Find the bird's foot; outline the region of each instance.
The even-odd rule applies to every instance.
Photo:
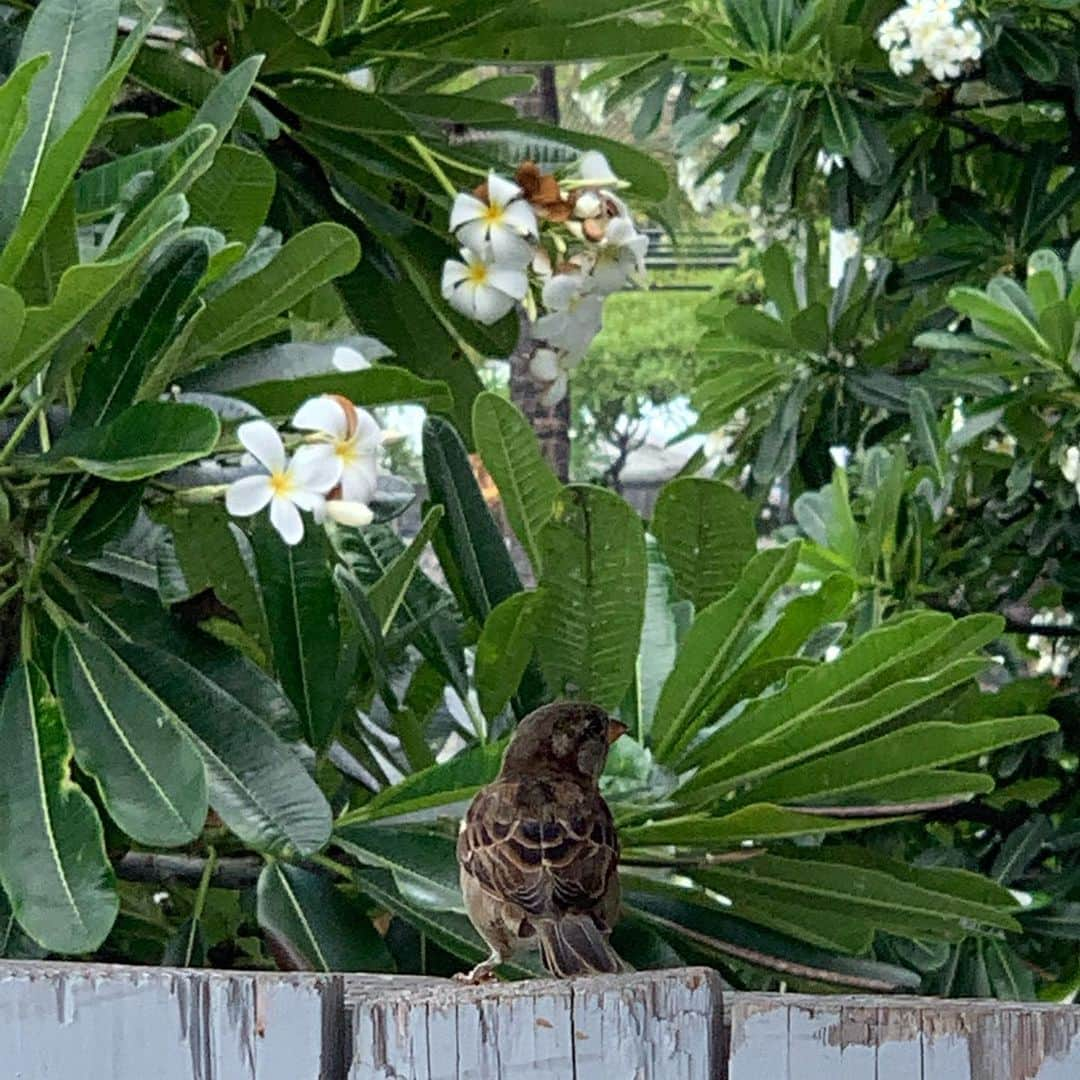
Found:
[[[496,980],[495,968],[497,964],[501,962],[501,956],[491,957],[476,965],[471,971],[454,973],[453,980],[466,985],[479,985]]]

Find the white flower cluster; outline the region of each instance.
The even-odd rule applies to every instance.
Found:
[[[1060,462],[1061,471],[1065,479],[1074,486],[1079,500],[1080,500],[1080,447],[1072,445],[1065,450]]]
[[[1050,675],[1055,678],[1066,678],[1070,665],[1077,652],[1077,645],[1067,638],[1056,638],[1032,633],[1027,640],[1027,647],[1038,654],[1035,664],[1035,674],[1040,675]],[[1042,626],[1058,626],[1067,627],[1073,625],[1073,615],[1061,609],[1040,611],[1032,617],[1032,624]]]
[[[968,18],[957,24],[955,15],[963,0],[907,0],[904,6],[897,9],[877,29],[877,39],[881,47],[888,52],[890,66],[896,75],[905,76],[912,74],[917,63],[922,62],[935,80],[940,81],[960,77],[964,63],[978,61],[982,54],[982,35],[975,23]]]
[[[253,420],[240,425],[236,435],[247,452],[246,461],[262,470],[231,483],[225,493],[226,507],[231,515],[247,518],[269,506],[270,521],[286,543],[293,546],[301,541],[305,529],[300,511],[310,511],[319,525],[330,519],[347,526],[362,527],[374,519],[369,505],[377,488],[377,456],[380,446],[393,436],[382,431],[372,414],[337,395],[323,395],[306,401],[292,418],[291,427],[309,434],[290,460],[278,430],[266,420]]]
[[[648,238],[637,230],[627,205],[613,192],[620,183],[602,154],[590,152],[582,156],[576,175],[560,182],[528,162],[519,168],[514,182],[493,173],[477,193],[460,193],[454,201],[449,226],[462,246],[461,260],[447,260],[442,273],[442,296],[461,313],[486,324],[495,322],[522,301],[527,311],[536,313],[531,332],[536,345],[529,371],[546,385],[541,401],[550,407],[565,397],[569,372],[579,364],[601,327],[604,297],[624,288],[631,276],[643,272]]]
[[[685,156],[678,159],[677,166],[677,181],[680,188],[697,214],[705,216],[722,204],[721,196],[724,177],[724,173],[718,170],[702,181],[698,179],[704,168],[702,163],[693,157]]]
[[[846,164],[846,160],[843,155],[836,153],[831,153],[821,148],[818,152],[816,160],[816,170],[827,177],[835,170],[843,170]]]

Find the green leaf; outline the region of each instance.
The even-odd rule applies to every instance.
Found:
[[[71,331],[89,323],[92,330],[94,318],[111,305],[114,295],[154,247],[179,221],[179,217],[163,221],[156,230],[140,238],[140,243],[127,254],[116,259],[69,267],[63,274],[54,299],[50,305],[27,308],[19,339],[5,362],[0,356],[0,378],[28,380],[44,366]],[[187,212],[181,201],[173,207],[179,215]]]
[[[473,407],[473,430],[477,448],[498,489],[508,519],[538,575],[542,573],[539,546],[540,531],[551,517],[554,501],[561,489],[561,484],[541,454],[536,438],[529,424],[514,405],[494,393],[486,392],[477,397]]]
[[[512,121],[479,125],[489,131],[511,131],[549,142],[555,146],[568,146],[583,152],[593,150],[603,153],[617,176],[629,183],[635,197],[650,203],[660,203],[668,196],[669,182],[665,168],[651,155],[630,145],[592,133],[582,133],[541,122],[518,118]]]
[[[776,306],[782,321],[788,324],[800,309],[795,290],[792,263],[785,246],[779,242],[771,244],[762,256],[762,272],[765,278],[766,292],[769,298]]]
[[[116,824],[137,842],[154,846],[178,846],[194,840],[202,830],[208,806],[205,768],[196,748],[166,707],[107,645],[86,630],[70,626],[57,639],[54,668],[57,697],[75,747],[75,757],[80,767],[96,780],[106,809]]]
[[[372,608],[380,624],[383,635],[387,634],[403,602],[416,573],[419,559],[443,517],[443,507],[434,505],[426,514],[420,528],[407,547],[387,568],[383,575],[369,588],[368,597]]]
[[[832,482],[817,492],[806,492],[797,499],[793,509],[796,520],[809,538],[839,555],[848,567],[855,567],[858,554],[859,532],[850,507],[846,476],[844,470],[837,468],[834,472]]]
[[[827,152],[839,154],[846,158],[852,158],[855,145],[862,139],[862,131],[859,121],[859,114],[846,98],[833,91],[830,87],[826,87],[824,98],[821,105],[821,122],[822,144]]]
[[[356,872],[354,876],[359,887],[375,901],[400,918],[406,921],[437,945],[471,965],[489,956],[490,949],[475,930],[467,916],[456,911],[421,905],[399,888],[391,872],[381,869],[369,869]],[[537,959],[530,963],[524,957],[501,966],[499,970],[519,978],[541,976],[545,974]]]
[[[109,68],[119,12],[118,0],[44,0],[35,10],[23,36],[17,61],[19,65],[48,53],[48,62],[36,78],[23,72],[18,85],[25,96],[26,126],[9,160],[0,185],[0,246],[9,239],[40,174],[47,168],[46,152],[75,124]]]
[[[341,645],[337,595],[323,531],[309,525],[299,545],[285,545],[266,515],[260,515],[252,530],[252,542],[278,679],[299,713],[306,740],[316,750],[324,749],[332,737],[343,707],[333,675]]]
[[[719,817],[701,814],[673,818],[620,829],[620,839],[623,846],[673,845],[677,847],[703,846],[711,848],[728,846],[735,847],[748,840],[756,842],[853,830],[895,823],[896,817],[876,817],[832,816],[810,813],[773,804],[755,803]]]
[[[25,309],[23,300],[19,293],[9,286],[0,286],[0,369],[7,368],[10,363],[13,351],[21,333],[25,315]]]
[[[756,535],[750,503],[743,495],[720,481],[686,476],[667,482],[658,496],[650,528],[659,541],[665,559],[673,574],[678,592],[691,600],[699,611],[723,595],[738,578],[756,551]]]
[[[42,674],[31,663],[19,663],[8,676],[0,709],[0,740],[5,752],[5,782],[0,785],[0,820],[8,823],[0,832],[0,881],[20,926],[34,940],[52,952],[75,954],[96,950],[110,931],[119,908],[114,875],[106,855],[102,825],[91,801],[70,778],[72,748],[59,711]]]
[[[117,641],[112,647],[162,702],[181,720],[204,759],[208,777],[210,805],[239,840],[269,854],[310,854],[320,849],[330,837],[332,811],[295,751],[283,742],[267,724],[281,718],[280,690],[257,668],[216,648],[208,656],[197,651],[187,656],[131,641]]]
[[[740,579],[724,596],[701,611],[696,617],[684,642],[674,669],[664,685],[653,722],[653,736],[657,760],[667,762],[678,754],[711,718],[711,704],[722,684],[727,671],[737,659],[736,651],[746,632],[762,614],[775,593],[789,579],[798,560],[799,544],[759,552],[747,565]]]
[[[494,780],[499,772],[505,747],[505,741],[470,747],[446,761],[412,773],[400,782],[377,793],[373,798],[338,823],[343,826],[351,820],[368,821],[405,815],[434,807],[449,806],[470,799],[480,788]]]
[[[762,349],[787,351],[797,347],[790,333],[783,323],[759,310],[745,306],[740,306],[727,315],[724,321],[724,329],[726,333]]]
[[[326,393],[337,393],[367,407],[393,403],[417,403],[431,411],[448,412],[453,404],[448,387],[444,382],[424,379],[401,367],[379,364],[356,371],[342,371],[333,363],[336,352],[352,346],[295,342],[273,346],[263,351],[225,359],[207,366],[181,380],[184,390],[225,394],[248,402],[268,416],[287,416],[310,397]],[[370,360],[378,358],[387,351],[371,338],[371,344],[364,351]]]
[[[125,41],[107,73],[101,79],[94,58],[99,58],[102,40],[89,47],[91,59],[84,64],[81,52],[77,61],[69,51],[63,65],[65,83],[64,98],[81,108],[76,119],[51,143],[42,140],[43,128],[36,135],[29,126],[15,153],[17,158],[26,146],[32,147],[23,171],[9,162],[0,199],[0,237],[6,240],[0,258],[0,284],[13,283],[62,200],[99,127],[111,107],[151,24],[146,18]],[[108,0],[57,0],[38,9],[87,11],[96,7],[95,24],[105,27],[101,9],[116,6]],[[115,15],[104,39],[110,52],[115,35]],[[36,79],[31,94],[48,88],[48,79]],[[41,117],[49,113],[48,96]],[[57,127],[49,127],[50,134],[55,134]],[[14,178],[8,189],[7,178]]]
[[[21,62],[0,87],[0,132],[4,132],[0,139],[0,176],[4,176],[10,158],[23,135],[29,120],[30,98],[29,91],[32,84],[49,62],[49,55],[39,55]]]
[[[754,798],[772,801],[817,801],[838,796],[857,797],[863,787],[897,780],[922,771],[963,761],[1005,746],[1057,730],[1057,723],[1049,717],[1033,716],[990,720],[967,724],[932,722],[917,724],[788,770],[768,780],[754,790]]]
[[[938,426],[937,413],[927,392],[921,387],[915,387],[910,393],[910,414],[913,431],[921,453],[926,461],[934,470],[939,488],[944,488],[946,481],[947,457]]]
[[[231,145],[224,145],[219,149],[211,167],[195,181],[188,193],[193,223],[209,225],[221,232],[227,239],[248,245],[253,242],[268,213],[275,190],[276,180],[273,168],[263,155]]]
[[[1040,332],[1048,344],[1051,357],[1064,367],[1069,363],[1073,351],[1076,329],[1076,317],[1070,304],[1065,299],[1050,304],[1043,308],[1038,317],[1038,324]]]
[[[724,425],[740,407],[745,406],[770,393],[784,381],[788,373],[785,368],[767,359],[755,357],[748,360],[742,357],[732,357],[730,365],[722,374],[708,379],[694,388],[692,404],[699,417],[698,429],[704,431],[714,430]],[[708,337],[701,344],[708,345]]]
[[[488,719],[495,719],[517,691],[534,652],[541,606],[541,592],[519,592],[505,599],[491,611],[484,625],[476,647],[474,680],[481,710]]]
[[[465,447],[454,428],[446,421],[429,417],[423,427],[423,454],[425,475],[433,502],[444,506],[446,513],[440,525],[440,534],[460,576],[466,600],[473,615],[482,624],[495,606],[521,589],[521,583],[502,537],[485,503],[472,470]]]
[[[981,323],[1017,348],[1039,355],[1046,355],[1049,350],[1047,343],[1027,320],[1013,310],[1002,305],[980,290],[967,287],[956,287],[950,291],[948,298],[950,304],[960,312]]]
[[[573,485],[563,488],[555,502],[551,519],[539,534],[543,571],[539,583],[542,593],[536,650],[549,685],[557,695],[582,698],[613,711],[620,703],[634,675],[643,618],[646,577],[646,564],[643,528],[637,513],[622,499],[605,489],[588,485]]]
[[[309,123],[344,131],[403,136],[415,133],[415,129],[408,117],[377,94],[335,85],[293,84],[279,88],[277,93],[282,104]]]
[[[829,312],[821,302],[811,304],[794,315],[790,322],[790,330],[792,338],[799,343],[800,347],[820,355],[827,354],[830,342]]]
[[[811,913],[843,903],[847,918],[870,920],[876,928],[906,935],[958,940],[977,928],[1014,929],[1015,921],[1000,907],[973,900],[949,890],[905,880],[874,865],[870,859],[865,867],[853,861],[835,862],[821,860],[785,858],[767,853],[738,865],[716,867],[696,873],[697,880],[733,899],[733,912],[753,921],[757,904],[777,900],[806,907]]]
[[[63,469],[81,469],[103,479],[128,482],[145,478],[208,455],[216,446],[220,430],[219,421],[213,412],[201,406],[168,402],[146,401],[128,407],[105,426],[73,433],[54,448],[52,458]]]
[[[316,289],[353,269],[359,258],[359,244],[351,231],[333,222],[324,222],[295,234],[264,268],[241,280],[213,298],[192,321],[193,329],[187,344],[185,363],[189,369],[216,357],[235,350],[263,336],[266,321],[293,306]]]
[[[103,342],[90,358],[82,379],[78,398],[70,423],[70,432],[112,422],[120,412],[135,402],[146,372],[154,360],[173,338],[181,309],[193,293],[208,266],[209,252],[204,241],[189,238],[177,240],[166,249],[137,297],[117,314]]]
[[[257,918],[260,926],[289,958],[290,969],[327,972],[342,971],[393,971],[394,963],[382,939],[356,896],[349,896],[325,876],[273,860],[262,869],[257,888]]]

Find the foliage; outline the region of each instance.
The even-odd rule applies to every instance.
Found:
[[[620,826],[625,910],[615,944],[632,965],[709,962],[737,985],[1035,994],[1031,964],[1067,986],[1078,974],[1054,943],[1075,935],[1074,694],[1021,675],[1013,601],[1072,602],[1074,393],[1073,265],[1033,252],[1028,282],[944,291],[959,263],[926,287],[910,270],[935,228],[913,233],[928,176],[951,253],[966,197],[939,183],[943,158],[980,191],[1013,257],[1067,231],[1073,173],[1035,152],[1050,172],[991,184],[969,178],[1019,136],[953,100],[918,109],[870,49],[875,5],[811,4],[763,31],[750,6],[608,4],[586,16],[561,4],[177,4],[180,47],[146,47],[156,13],[116,45],[117,5],[109,0],[46,0],[2,24],[9,75],[0,88],[0,520],[4,684],[0,734],[12,764],[1,785],[0,865],[0,951],[9,956],[82,955],[151,962],[447,973],[484,955],[460,898],[453,842],[463,801],[495,775],[513,720],[553,697],[586,697],[617,713],[631,731],[612,754],[602,786]],[[740,118],[748,182],[784,185],[812,221],[822,186],[896,258],[872,272],[853,262],[834,286],[823,255],[770,249],[762,261],[766,307],[710,301],[696,393],[706,430],[746,410],[729,478],[750,462],[753,483],[742,492],[718,477],[685,476],[664,487],[650,522],[605,487],[557,482],[522,415],[481,386],[471,359],[510,352],[516,318],[486,328],[458,319],[438,295],[452,197],[498,162],[557,161],[598,148],[645,203],[666,197],[664,170],[633,149],[519,120],[501,99],[522,89],[521,77],[473,75],[476,64],[599,59],[657,108],[678,72],[697,79],[719,48],[730,82],[680,95],[682,113],[701,127]],[[423,404],[427,507],[410,543],[391,524],[414,498],[409,484],[384,475],[366,500],[305,489],[296,535],[272,512],[235,519],[237,482],[273,486],[328,435],[300,418],[331,395],[358,425],[355,405]],[[1028,16],[997,13],[989,50],[1040,104],[1065,66],[1007,62]],[[758,498],[787,476],[794,520],[760,544]],[[824,185],[811,171],[819,148],[851,160]],[[964,268],[1003,261],[1000,238],[975,244]],[[835,431],[855,454],[830,475],[821,467]],[[525,554],[516,562],[490,509],[497,499]],[[959,386],[967,400],[955,433],[948,410]],[[971,334],[940,336],[960,316],[973,317]],[[508,977],[535,973],[533,958],[507,963]],[[81,42],[77,65],[57,43],[70,34]],[[989,436],[1016,440],[1011,452],[986,449]],[[1016,191],[1032,194],[1018,216],[1006,207]],[[1052,42],[1062,16],[1039,14]],[[871,209],[896,188],[877,226]]]

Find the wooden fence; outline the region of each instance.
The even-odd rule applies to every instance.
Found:
[[[0,1079],[7,1080],[520,1080],[999,1080],[1077,1080],[1080,1076],[1080,1007],[929,1000],[925,999],[722,994],[715,972],[695,968],[562,982],[544,981],[466,988],[441,980],[402,977],[210,972],[50,963],[0,962]]]

